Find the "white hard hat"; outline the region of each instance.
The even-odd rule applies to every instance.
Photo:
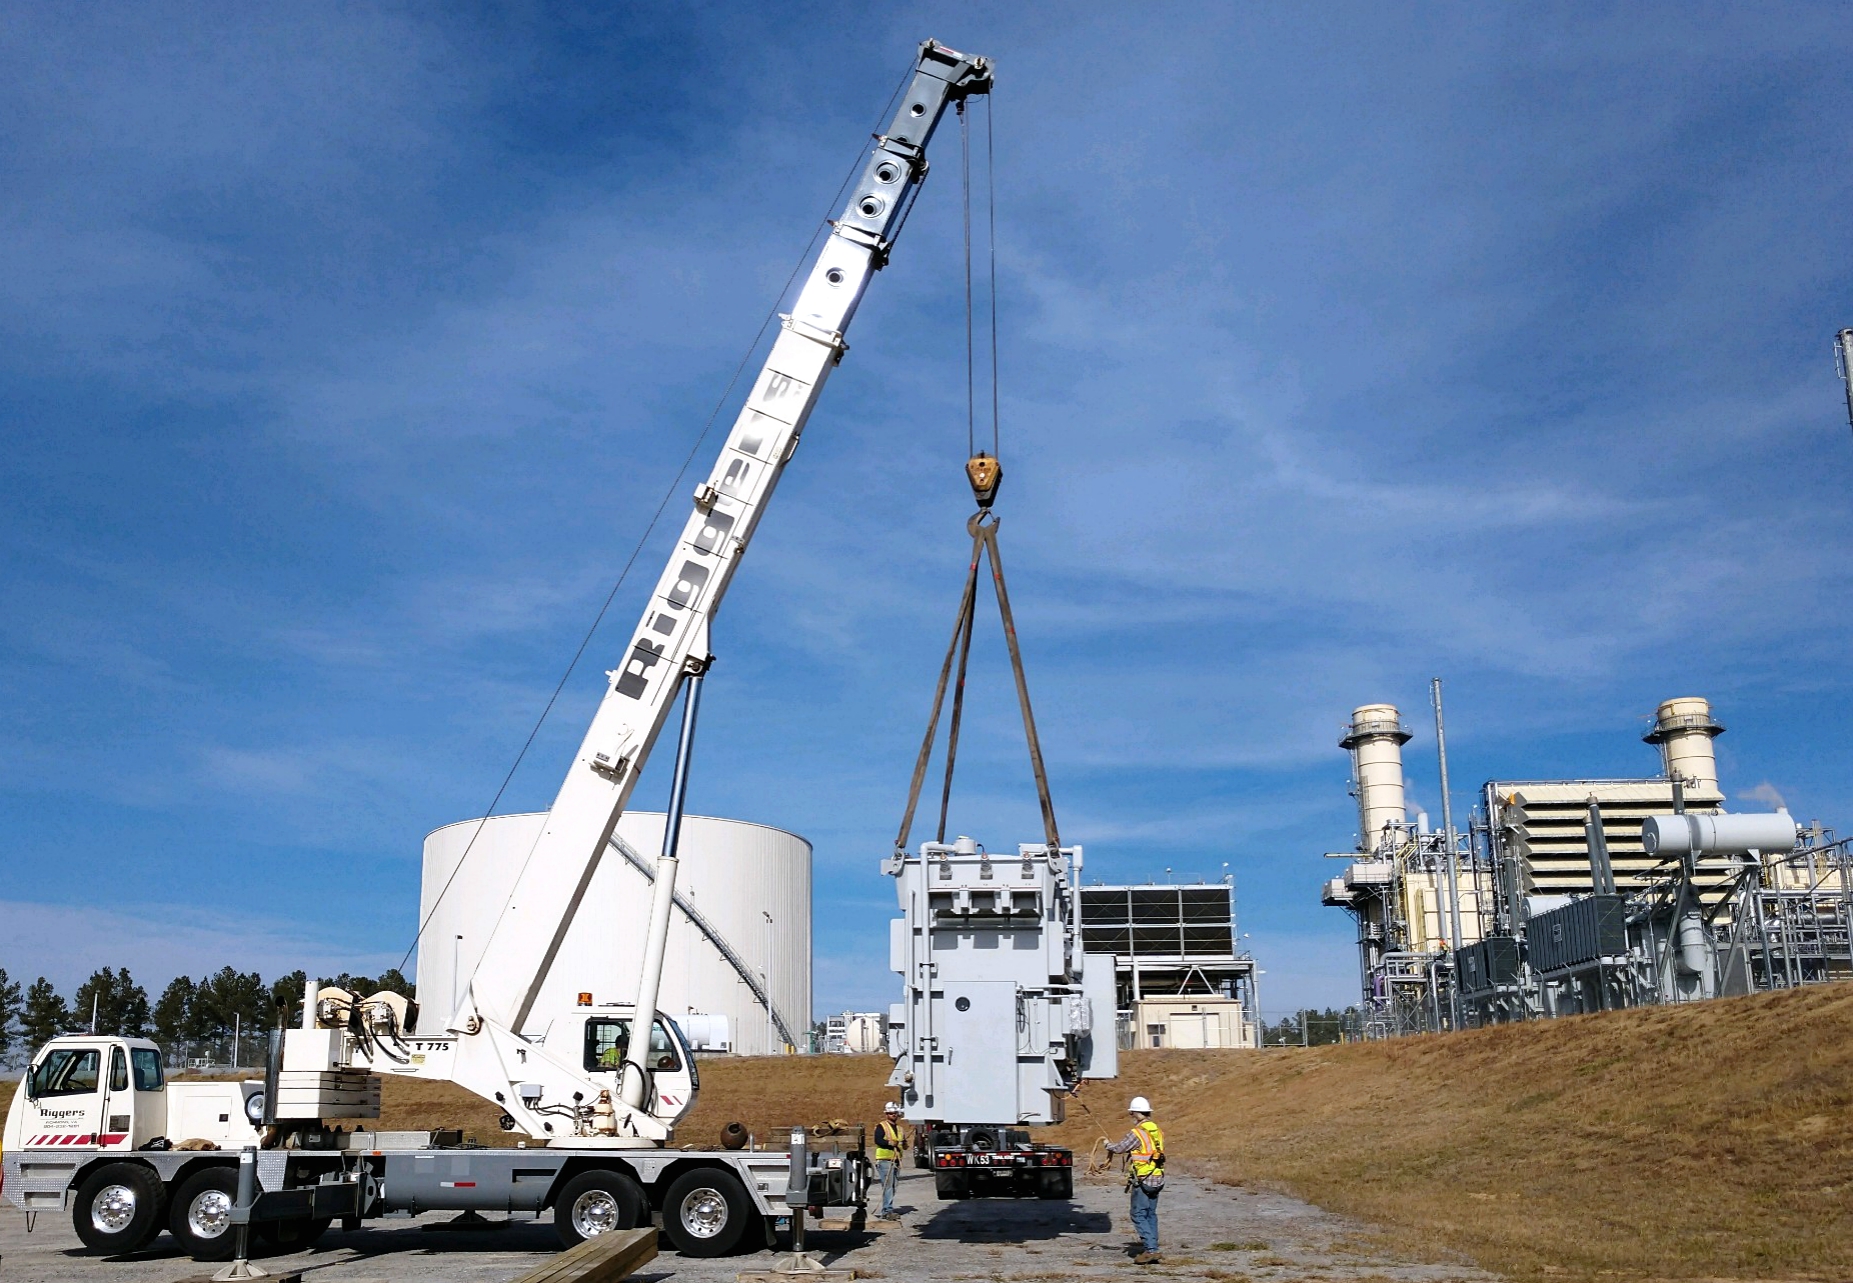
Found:
[[[884,1112],[901,1112],[901,1107],[898,1103],[892,1102],[888,1102],[884,1107]]]
[[[1128,1108],[1128,1112],[1153,1113],[1151,1103],[1143,1096],[1135,1096],[1131,1101]]]

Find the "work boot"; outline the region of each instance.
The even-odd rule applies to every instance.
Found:
[[[1136,1255],[1133,1259],[1134,1263],[1143,1265],[1156,1264],[1162,1263],[1162,1254],[1156,1251],[1146,1251]]]

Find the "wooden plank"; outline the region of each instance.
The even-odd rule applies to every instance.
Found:
[[[533,1270],[518,1277],[511,1283],[614,1283],[627,1277],[658,1254],[658,1231],[654,1228],[638,1228],[595,1236],[560,1254]]]
[[[597,1236],[561,1253],[516,1279],[511,1283],[613,1283],[626,1277],[657,1254],[655,1229],[638,1229]]]

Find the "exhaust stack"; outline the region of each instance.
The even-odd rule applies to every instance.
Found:
[[[1375,704],[1355,708],[1349,728],[1338,744],[1352,753],[1356,794],[1359,810],[1359,850],[1369,854],[1383,841],[1386,829],[1393,828],[1398,835],[1408,830],[1401,748],[1412,736],[1401,722],[1395,705]]]
[[[1708,700],[1697,697],[1682,697],[1663,701],[1658,707],[1653,728],[1642,739],[1660,748],[1666,776],[1670,779],[1683,777],[1691,788],[1708,793],[1717,793],[1718,777],[1713,738],[1726,729],[1712,718]]]

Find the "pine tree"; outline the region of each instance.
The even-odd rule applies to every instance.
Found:
[[[0,969],[0,1063],[5,1062],[11,1051],[17,1031],[17,1022],[21,1013],[22,993],[19,983],[10,979],[4,969]]]
[[[378,990],[379,984],[371,977],[343,972],[329,982],[332,986],[345,989],[363,998],[369,996]]]
[[[146,989],[133,981],[129,969],[125,967],[118,973],[118,1013],[117,1028],[122,1037],[145,1037],[149,1031],[151,1009]]]
[[[236,1028],[250,1033],[270,1025],[271,1003],[270,992],[257,972],[241,973],[227,965],[216,973],[201,980],[196,989],[195,1008],[207,1036],[229,1037]]]
[[[293,1025],[299,1016],[308,983],[305,971],[298,969],[273,981],[270,987],[271,1006],[274,1020],[281,1025]]]
[[[182,975],[172,980],[155,1003],[152,1015],[155,1038],[164,1045],[175,1044],[189,1039],[193,1036],[196,987],[189,977]]]
[[[390,968],[379,977],[376,989],[369,992],[386,991],[393,992],[405,997],[409,1000],[415,998],[415,990],[413,984],[405,978],[398,968]]]
[[[20,1022],[22,1038],[29,1048],[35,1048],[52,1038],[70,1031],[72,1018],[66,1002],[45,977],[40,976],[26,990]]]
[[[72,1005],[72,1019],[87,1030],[94,1014],[96,1033],[122,1036],[142,1036],[146,1031],[150,1014],[146,991],[134,982],[127,967],[118,973],[105,966],[95,972],[78,990]]]

